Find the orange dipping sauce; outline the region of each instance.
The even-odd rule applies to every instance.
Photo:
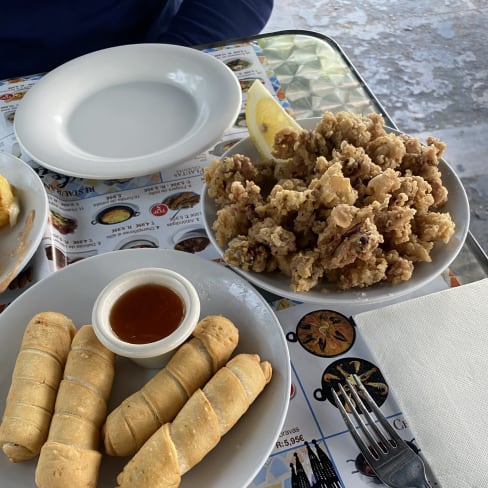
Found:
[[[115,301],[109,316],[110,324],[115,334],[123,341],[134,344],[144,344],[157,341],[166,337],[176,330],[183,318],[185,312],[183,302],[179,295],[169,288],[158,284],[146,284],[135,287],[126,292]]]

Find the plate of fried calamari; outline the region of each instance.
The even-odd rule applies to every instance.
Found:
[[[0,430],[0,471],[3,485],[21,487],[51,488],[71,486],[127,487],[166,486],[228,488],[246,488],[269,456],[281,431],[289,403],[291,383],[290,361],[285,337],[276,316],[262,296],[247,281],[221,265],[184,252],[159,249],[130,249],[111,252],[84,260],[58,271],[30,288],[0,314],[0,352],[3,367],[0,373],[0,411],[4,413]],[[91,325],[92,307],[103,286],[119,275],[135,268],[164,267],[180,273],[192,282],[200,298],[201,308],[200,320],[192,335],[176,352],[163,369],[145,369],[126,358],[115,356],[98,341]]]
[[[466,238],[470,217],[468,200],[460,179],[442,156],[446,144],[431,136],[424,142],[386,126],[380,114],[359,115],[347,112],[326,112],[322,117],[298,121],[304,130],[283,129],[276,135],[272,160],[262,161],[249,137],[235,145],[219,159],[215,159],[205,171],[205,185],[202,195],[204,222],[212,243],[221,253],[225,262],[258,287],[284,297],[304,302],[331,303],[380,302],[410,293],[425,285],[446,270],[459,252]]]

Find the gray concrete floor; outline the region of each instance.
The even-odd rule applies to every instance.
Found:
[[[399,128],[406,133],[420,137],[432,134],[447,143],[445,158],[461,177],[470,201],[471,211],[471,231],[484,250],[488,251],[488,0],[453,0],[433,2],[426,0],[391,1],[386,0],[276,0],[274,10],[264,32],[292,29],[312,30],[331,37],[339,44]]]

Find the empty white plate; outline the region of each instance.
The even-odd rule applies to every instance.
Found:
[[[238,80],[229,68],[209,54],[188,47],[160,44],[137,44],[104,49],[77,58],[62,65],[46,75],[25,96],[17,110],[14,122],[15,132],[24,153],[42,166],[60,173],[78,177],[101,179],[126,178],[149,174],[185,161],[213,145],[232,124],[240,111],[242,95]]]

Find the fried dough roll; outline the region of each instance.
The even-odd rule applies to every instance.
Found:
[[[201,387],[211,378],[213,374],[227,362],[238,343],[238,328],[228,319],[219,315],[212,315],[204,318],[196,325],[192,338],[178,349],[164,368],[139,390],[123,401],[107,418],[103,429],[104,445],[107,453],[116,456],[125,456],[133,454],[161,425],[172,420],[194,391]]]
[[[202,460],[218,443],[222,437],[231,429],[248,409],[270,380],[272,375],[272,368],[270,363],[266,361],[261,362],[258,355],[250,354],[239,354],[231,360],[213,376],[203,389],[198,389],[184,406],[172,422],[165,424],[155,432],[127,464],[117,478],[118,488],[144,487],[149,488],[177,488],[180,484],[181,476]]]
[[[43,312],[34,316],[27,325],[16,361],[0,430],[0,445],[11,462],[24,462],[36,456],[47,438],[59,386],[72,340],[77,329],[71,320],[63,314],[55,312]]]
[[[60,385],[47,441],[41,449],[35,476],[36,485],[40,488],[93,488],[97,485],[99,469],[102,456],[99,450],[101,428],[106,416],[108,398],[113,384],[115,355],[101,344],[95,335],[91,325],[84,325],[75,335],[66,365],[63,379]]]

